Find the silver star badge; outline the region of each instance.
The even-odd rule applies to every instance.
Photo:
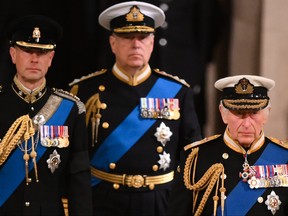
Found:
[[[267,196],[267,201],[266,199],[265,203],[267,206],[269,211],[270,209],[273,215],[275,214],[278,209],[279,211],[279,207],[281,203],[281,202],[278,195],[276,195],[276,194],[273,190],[270,194],[270,195]]]
[[[45,121],[46,121],[44,116],[42,115],[36,115],[33,119],[33,123],[36,125],[41,126],[39,125],[44,125]]]
[[[56,148],[51,155],[50,153],[50,156],[48,160],[46,161],[48,165],[48,167],[51,171],[51,173],[54,173],[55,169],[57,169],[58,168],[60,163],[61,163],[60,157],[61,156],[57,153]]]
[[[170,154],[165,152],[164,150],[163,154],[159,154],[160,160],[158,160],[158,162],[160,165],[160,169],[163,169],[164,171],[168,168],[169,168],[171,160],[170,158]]]
[[[158,128],[157,126],[157,130],[155,134],[154,135],[156,138],[157,136],[157,141],[159,141],[165,148],[165,146],[168,140],[169,142],[170,140],[170,138],[172,134],[172,132],[171,132],[169,127],[168,127],[162,122]]]

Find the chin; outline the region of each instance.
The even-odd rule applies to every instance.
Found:
[[[239,142],[240,143],[242,147],[247,148],[249,148],[253,142],[255,140],[251,139],[240,139]]]

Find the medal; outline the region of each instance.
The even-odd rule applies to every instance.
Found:
[[[249,169],[250,174],[249,176],[248,185],[249,183],[251,189],[255,188],[259,188],[280,187],[288,187],[288,165],[286,164],[277,164],[275,165],[260,165],[250,166]]]
[[[160,163],[160,168],[158,169],[163,169],[164,171],[168,168],[169,168],[171,160],[170,155],[168,152],[167,154],[164,150],[163,154],[159,154],[160,159],[158,161],[159,165]]]
[[[69,141],[68,136],[69,138],[68,130],[68,126],[60,126],[46,125],[42,125],[40,126],[41,142],[42,146],[47,147],[56,147],[61,148],[69,146]]]
[[[173,120],[174,118],[174,120],[178,120],[180,118],[180,114],[179,110],[174,110]]]
[[[166,144],[169,140],[170,142],[170,137],[171,137],[173,133],[171,132],[169,127],[167,127],[162,121],[160,125],[156,130],[157,130],[155,134],[153,135],[157,138],[157,142],[158,141],[165,147]]]
[[[281,202],[278,195],[273,191],[270,193],[271,194],[267,196],[267,201],[266,199],[265,203],[267,206],[268,210],[270,210],[273,215],[275,214],[278,209],[279,211],[279,207],[281,204]]]
[[[51,173],[55,173],[53,172],[58,168],[60,163],[61,163],[60,157],[61,156],[57,153],[56,148],[51,155],[50,153],[49,159],[46,161],[48,165],[48,167],[51,171]]]
[[[174,98],[140,98],[140,114],[142,118],[166,119],[171,120],[177,120],[180,118],[180,114],[179,109],[180,111],[179,104],[179,100]]]
[[[242,181],[247,182],[248,178],[252,177],[251,176],[250,171],[250,166],[247,159],[247,152],[244,156],[245,160],[242,166],[243,168],[243,172],[240,172],[239,175],[242,179]]]

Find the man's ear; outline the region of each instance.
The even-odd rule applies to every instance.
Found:
[[[219,109],[222,119],[223,123],[226,124],[227,124],[227,110],[225,110],[225,108],[221,105],[219,105]]]
[[[10,52],[11,59],[14,65],[16,62],[16,49],[15,48],[11,46],[9,49],[9,54]]]

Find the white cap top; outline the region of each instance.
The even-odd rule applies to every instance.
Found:
[[[135,1],[128,1],[130,2],[125,2],[114,5],[108,8],[102,12],[99,16],[98,20],[100,25],[106,29],[111,31],[111,20],[121,16],[124,16],[130,12],[131,7],[136,6],[137,6],[142,14],[146,17],[148,17],[154,20],[154,26],[151,27],[153,28],[157,28],[163,24],[165,20],[165,15],[163,11],[163,10],[156,6],[145,2]],[[123,23],[119,23],[119,25],[122,24],[126,24],[122,22]],[[118,26],[121,27],[123,26]]]
[[[215,87],[216,88],[221,91],[225,88],[229,87],[233,87],[243,78],[244,78],[248,79],[250,83],[254,85],[256,87],[260,87],[258,86],[264,87],[268,90],[271,90],[275,85],[275,81],[271,79],[260,76],[252,75],[235,75],[237,76],[232,76],[223,78],[216,81],[214,85]]]

